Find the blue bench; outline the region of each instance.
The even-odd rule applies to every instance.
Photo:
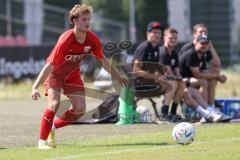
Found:
[[[226,115],[230,116],[234,119],[239,119],[240,117],[240,99],[234,98],[228,98],[226,99],[216,99],[217,102],[223,105],[223,108],[221,108],[221,112],[222,112]]]

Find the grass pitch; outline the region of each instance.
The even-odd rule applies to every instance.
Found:
[[[207,124],[196,126],[196,137],[194,142],[187,146],[182,146],[175,143],[170,135],[174,124],[165,125],[139,124],[127,126],[116,126],[112,124],[108,125],[90,125],[70,126],[58,131],[57,136],[58,145],[56,149],[43,151],[36,148],[38,138],[40,122],[41,117],[47,102],[46,97],[42,96],[40,101],[31,101],[31,84],[19,84],[7,86],[0,82],[0,156],[0,160],[79,160],[134,160],[223,160],[240,160],[240,124]],[[240,86],[239,84],[240,74],[225,69],[224,73],[228,76],[228,80],[226,84],[217,86],[216,97],[221,98],[240,98]],[[96,106],[100,101],[90,101],[89,106]],[[44,93],[41,87],[39,92]],[[159,104],[161,103],[159,98]]]
[[[117,131],[117,129],[129,130],[135,130],[146,127],[146,134],[144,131],[132,134],[124,135],[118,135],[103,137],[97,137],[90,139],[86,139],[79,141],[69,142],[65,142],[61,144],[58,144],[56,149],[48,150],[39,150],[35,147],[28,147],[13,149],[4,149],[0,150],[0,159],[17,160],[96,160],[94,159],[102,160],[148,160],[150,159],[155,160],[159,159],[164,160],[201,160],[205,159],[210,160],[240,160],[240,128],[239,124],[206,124],[198,126],[195,126],[196,130],[196,138],[192,144],[185,146],[179,145],[174,142],[171,136],[171,131],[174,124],[168,125],[153,125],[159,129],[150,130],[145,124],[137,124],[139,125],[127,126],[120,126],[108,125],[107,129],[104,125],[98,132],[102,132],[111,129],[111,132]]]

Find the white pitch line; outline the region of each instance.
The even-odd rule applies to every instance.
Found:
[[[149,147],[137,149],[130,149],[114,151],[110,152],[100,153],[88,154],[74,155],[62,157],[53,158],[49,159],[44,159],[47,160],[57,160],[74,159],[82,157],[96,156],[100,156],[109,155],[122,153],[133,152],[143,151],[150,150],[155,150],[160,148],[163,146],[158,146],[156,147],[151,147],[151,148]],[[164,147],[172,147],[178,145],[176,144],[172,145],[168,145]]]
[[[48,159],[44,159],[47,160],[63,160],[74,159],[82,157],[86,157],[99,156],[109,155],[122,153],[133,152],[143,151],[150,150],[154,150],[164,147],[170,147],[181,146],[177,144],[172,144],[174,145],[167,145],[163,146],[165,145],[154,147],[150,147],[135,149],[128,149],[115,151],[102,153],[87,154],[75,155],[67,156],[63,157],[59,157]],[[235,141],[240,140],[240,138],[228,138],[230,139],[225,139],[221,140],[211,141],[212,142],[222,142]],[[209,141],[201,141],[197,142],[192,143],[194,144],[209,143],[207,142]]]

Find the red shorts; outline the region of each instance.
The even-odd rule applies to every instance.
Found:
[[[60,80],[57,78],[51,75],[45,82],[44,85],[44,92],[45,96],[48,96],[48,89],[51,88],[59,90],[63,89],[63,94],[69,94],[79,92],[83,92],[84,94],[85,90],[84,85],[81,79],[79,78],[75,78]]]

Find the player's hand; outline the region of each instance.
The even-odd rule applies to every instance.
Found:
[[[184,78],[180,75],[178,76],[176,76],[176,80],[180,81]]]
[[[122,87],[126,87],[126,86],[130,85],[130,80],[125,77],[122,76],[120,80],[120,83]]]
[[[176,76],[172,75],[167,75],[166,78],[166,80],[176,80]]]
[[[219,75],[218,80],[220,83],[225,83],[227,81],[227,77],[224,75]]]
[[[38,89],[34,88],[32,88],[32,98],[35,100],[37,100],[41,97],[39,92]]]

